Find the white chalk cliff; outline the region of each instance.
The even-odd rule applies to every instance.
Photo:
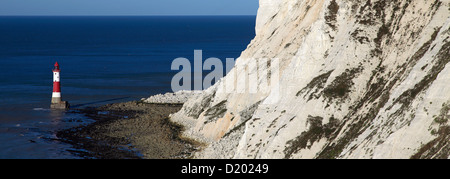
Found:
[[[191,98],[178,113],[172,115],[171,119],[186,126],[185,135],[207,143],[205,148],[196,154],[197,158],[415,158],[450,158],[450,150],[450,0],[260,0],[256,26],[256,36],[237,60],[234,69],[225,77],[198,97]],[[272,85],[263,90],[224,90],[229,85],[242,85],[245,89],[248,83],[263,84],[265,80],[244,80],[247,72],[251,74],[261,70],[269,73],[257,73],[279,79],[279,86]],[[266,64],[248,65],[261,58],[270,59]],[[279,59],[279,68],[271,68],[271,59]]]

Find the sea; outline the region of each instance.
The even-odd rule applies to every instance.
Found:
[[[194,61],[194,50],[202,50],[203,60],[210,57],[215,57],[225,62],[226,58],[237,58],[255,36],[255,16],[83,16],[0,16],[0,159],[74,159],[81,158],[74,147],[59,140],[56,136],[57,131],[77,126],[90,124],[93,120],[73,110],[113,103],[138,100],[160,93],[172,92],[171,85],[172,78],[178,71],[171,70],[172,60],[181,57]],[[53,80],[52,69],[56,61],[61,67],[61,84],[62,100],[71,102],[71,110],[50,110]]]

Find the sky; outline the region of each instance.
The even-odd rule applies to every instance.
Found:
[[[107,15],[256,15],[258,7],[259,0],[0,0],[0,16],[28,16],[37,15],[46,16],[57,15],[61,16],[68,15],[82,15],[86,16]]]

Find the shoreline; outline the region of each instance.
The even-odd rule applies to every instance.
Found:
[[[152,103],[145,103],[141,101],[129,101],[131,102],[115,103],[109,104],[98,107],[89,107],[82,109],[75,109],[80,113],[94,120],[94,122],[85,126],[80,126],[63,130],[57,132],[57,136],[61,141],[72,145],[75,150],[69,151],[77,156],[84,158],[113,159],[183,159],[192,158],[195,151],[200,150],[201,143],[182,137],[183,126],[174,123],[169,120],[169,115],[180,110],[183,104],[163,103],[156,104]]]

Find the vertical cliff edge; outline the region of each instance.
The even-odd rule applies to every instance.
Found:
[[[195,156],[199,158],[450,158],[450,152],[450,58],[450,0],[260,0],[256,26],[256,36],[237,60],[234,68],[220,81],[197,97],[190,99],[178,113],[171,115],[171,120],[187,127],[184,135],[205,142],[205,148]],[[245,80],[248,74],[257,74],[262,80]],[[229,85],[242,86],[242,89],[227,90]],[[272,79],[278,80],[279,85],[266,85]],[[248,89],[249,84],[258,84],[258,90]],[[269,60],[253,65],[262,58]]]

